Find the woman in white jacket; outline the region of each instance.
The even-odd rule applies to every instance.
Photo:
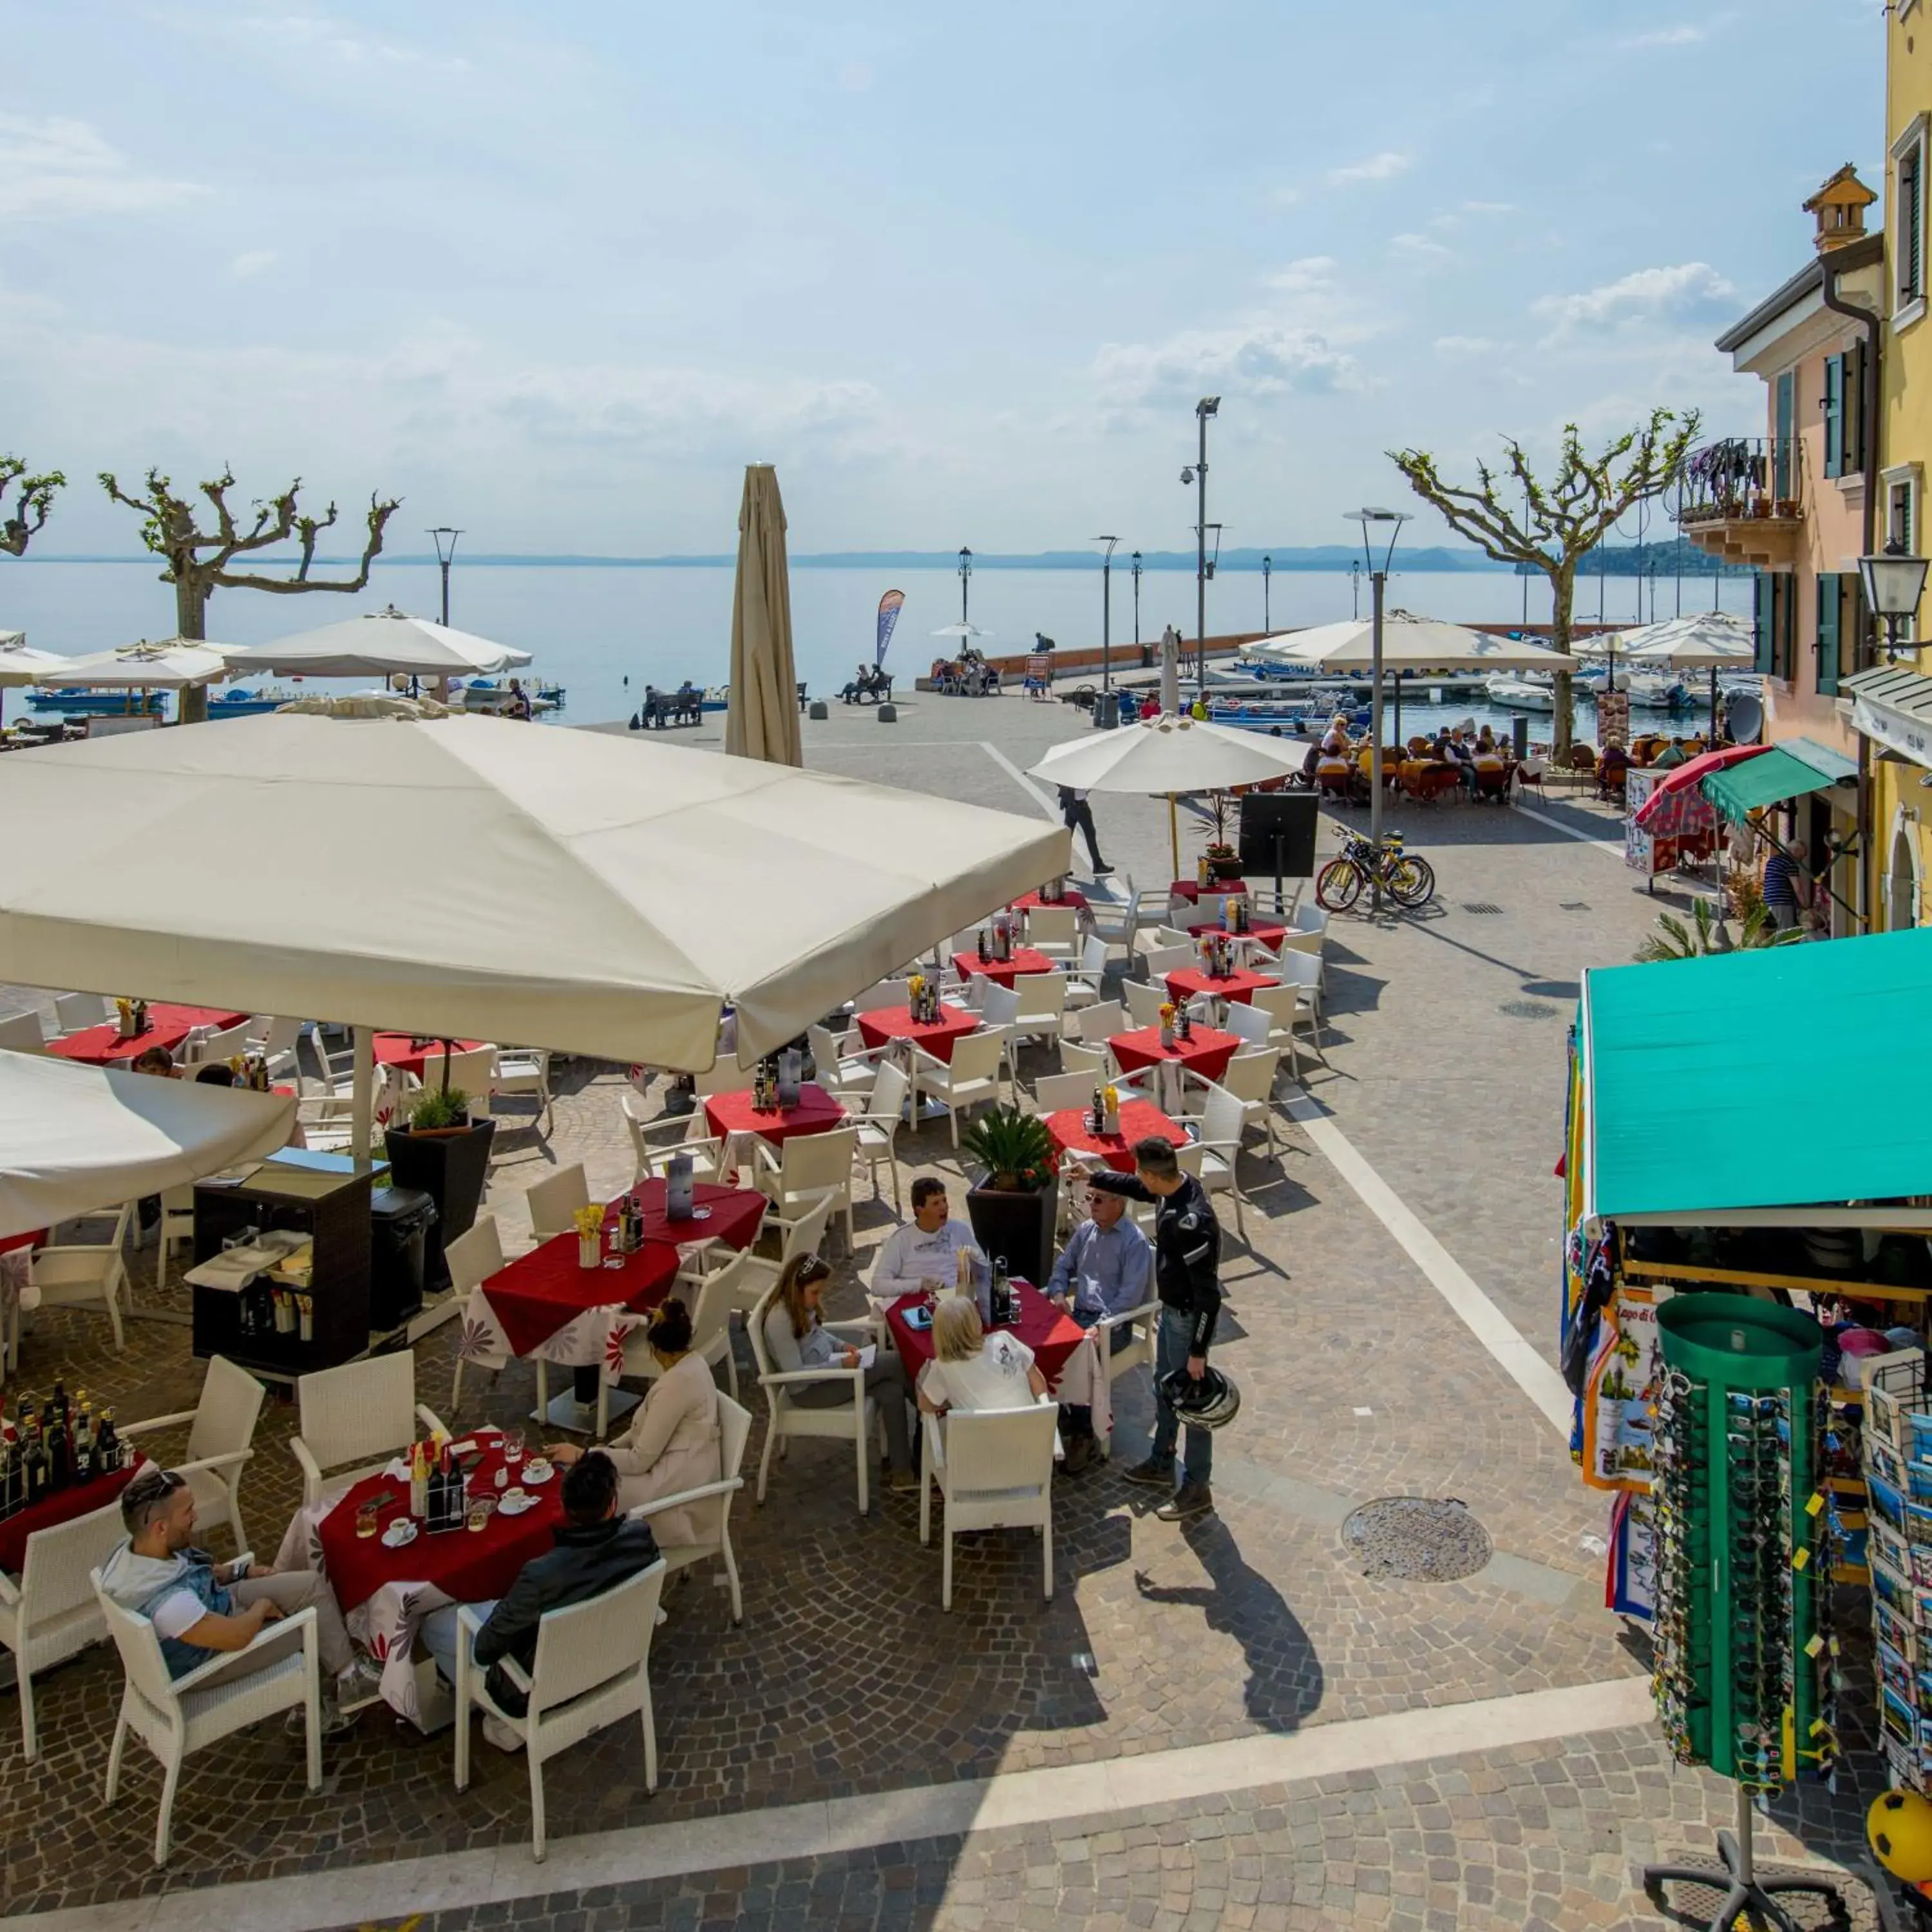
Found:
[[[623,1510],[720,1480],[722,1457],[717,1392],[710,1366],[702,1357],[690,1352],[693,1330],[690,1312],[682,1300],[672,1298],[653,1312],[646,1326],[646,1340],[660,1370],[624,1434],[603,1446],[620,1474],[619,1509]],[[721,1498],[712,1498],[652,1516],[649,1520],[659,1545],[669,1547],[710,1540],[716,1535]],[[576,1446],[562,1444],[546,1448],[550,1460],[565,1467],[585,1452]]]

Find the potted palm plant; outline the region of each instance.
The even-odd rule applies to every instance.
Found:
[[[448,1085],[448,1057],[446,1051],[444,1082],[440,1088],[426,1088],[416,1096],[405,1121],[386,1130],[385,1147],[393,1186],[423,1190],[434,1199],[437,1212],[425,1242],[424,1284],[427,1292],[438,1292],[449,1284],[444,1249],[472,1226],[484,1193],[495,1127],[494,1118],[471,1120],[466,1094]]]
[[[989,1258],[1004,1256],[1011,1274],[1040,1286],[1046,1280],[1053,1264],[1054,1206],[1056,1189],[1054,1143],[1043,1120],[1013,1107],[996,1104],[974,1120],[961,1138],[962,1151],[982,1170],[968,1193],[968,1210],[976,1244]]]
[[[1228,836],[1238,821],[1238,812],[1234,795],[1222,790],[1208,794],[1208,839],[1204,851],[1217,881],[1240,881],[1244,876],[1237,848]]]

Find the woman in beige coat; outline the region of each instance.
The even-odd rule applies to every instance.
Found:
[[[690,1350],[693,1330],[691,1315],[682,1300],[673,1298],[653,1312],[646,1327],[646,1340],[660,1369],[626,1432],[603,1446],[620,1473],[619,1509],[624,1510],[720,1480],[722,1453],[716,1388],[709,1364]],[[648,1520],[659,1545],[667,1548],[710,1540],[717,1534],[720,1500],[712,1498],[652,1516]],[[548,1448],[550,1460],[566,1467],[585,1452],[573,1444]]]

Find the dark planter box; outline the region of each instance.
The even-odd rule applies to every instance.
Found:
[[[989,1261],[1004,1255],[1011,1274],[1042,1287],[1050,1276],[1055,1259],[1053,1240],[1056,1189],[1051,1187],[1030,1192],[1004,1192],[976,1186],[968,1191],[968,1209],[976,1241]]]
[[[1240,882],[1245,876],[1239,856],[1225,860],[1214,860],[1210,862],[1214,876],[1216,880]]]
[[[488,1119],[466,1128],[419,1133],[394,1127],[386,1132],[386,1153],[391,1166],[392,1186],[428,1192],[436,1204],[436,1219],[426,1234],[423,1283],[427,1293],[439,1293],[448,1286],[450,1279],[444,1253],[446,1244],[458,1239],[472,1226],[482,1199],[496,1122]]]

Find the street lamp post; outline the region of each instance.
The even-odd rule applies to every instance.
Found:
[[[1141,580],[1143,567],[1142,554],[1137,550],[1131,554],[1131,571],[1133,587],[1134,641],[1137,648],[1140,644],[1140,600]]]
[[[1271,573],[1271,554],[1264,554],[1262,566],[1264,583],[1264,635],[1271,634],[1270,587]]]
[[[958,571],[962,586],[962,625],[968,624],[968,586],[972,569],[973,554],[969,548],[962,546],[958,553]]]
[[[435,543],[440,568],[441,583],[440,622],[446,628],[449,624],[449,595],[450,572],[461,530],[448,526],[437,526],[428,531]],[[444,539],[448,539],[446,550]]]
[[[1204,703],[1207,690],[1204,617],[1205,584],[1212,572],[1207,556],[1206,539],[1208,526],[1205,514],[1205,486],[1208,472],[1207,450],[1207,425],[1209,419],[1218,415],[1220,397],[1202,397],[1196,404],[1198,438],[1197,459],[1194,464],[1184,466],[1180,476],[1183,485],[1192,484],[1197,488],[1197,678],[1198,694]]]
[[[1868,604],[1886,626],[1885,649],[1892,654],[1916,648],[1915,640],[1900,637],[1901,628],[1914,619],[1923,592],[1928,569],[1928,560],[1908,554],[1901,539],[1894,534],[1880,554],[1861,556],[1858,566]]]
[[[1091,540],[1107,546],[1103,556],[1103,607],[1102,693],[1111,690],[1110,593],[1111,558],[1119,540],[1118,536],[1102,535]]]
[[[1359,602],[1359,593],[1361,566],[1358,561],[1352,560],[1350,568],[1352,584],[1352,609],[1353,617],[1358,621],[1360,616]]]
[[[1401,523],[1408,520],[1407,514],[1383,508],[1365,508],[1348,515],[1362,524],[1365,556],[1372,590],[1371,790],[1371,837],[1378,860],[1382,835],[1382,767],[1384,595],[1390,564]],[[1372,556],[1371,531],[1387,532],[1388,541],[1382,564],[1378,568]],[[1372,909],[1378,912],[1382,904],[1378,868],[1371,874]]]

